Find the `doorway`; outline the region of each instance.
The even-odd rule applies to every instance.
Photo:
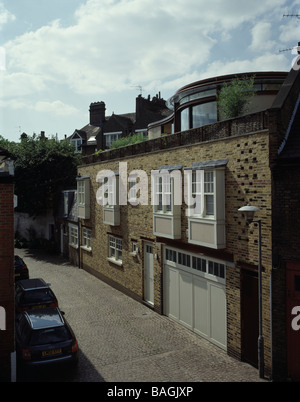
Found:
[[[258,273],[254,271],[243,269],[241,273],[242,274],[241,279],[241,351],[242,359],[255,367],[258,367],[258,345],[259,323],[258,298]]]
[[[144,301],[151,305],[154,305],[154,285],[153,264],[153,245],[149,243],[145,243],[144,246]]]

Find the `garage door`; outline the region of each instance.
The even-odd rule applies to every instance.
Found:
[[[225,279],[225,263],[192,254],[185,253],[179,250],[168,248],[166,247],[164,251],[164,314],[197,333],[213,343],[226,350],[226,302]]]

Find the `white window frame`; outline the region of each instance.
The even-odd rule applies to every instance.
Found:
[[[108,241],[108,260],[118,265],[122,265],[123,249],[123,242],[121,238],[110,235],[109,234]]]
[[[112,226],[120,226],[120,216],[119,193],[119,173],[114,173],[110,170],[109,175],[98,176],[100,177],[96,180],[99,182],[99,187],[98,191],[99,195],[99,199],[101,199],[101,204],[103,208],[103,223]]]
[[[84,206],[85,206],[85,185],[84,180],[79,180],[78,183],[77,187],[78,195],[78,204]]]
[[[188,218],[188,228],[187,235],[189,243],[217,249],[226,248],[225,206],[225,168],[228,162],[227,158],[219,160],[195,163],[193,167],[185,169],[185,185],[187,184],[188,193],[185,195],[187,202],[186,214]],[[198,173],[198,180],[195,179]]]
[[[192,197],[202,204],[200,208],[196,208],[196,200],[193,205],[189,205],[189,209],[195,210],[196,212],[192,214],[195,217],[210,219],[214,219],[216,210],[215,202],[216,194],[216,187],[215,170],[207,170],[203,171],[192,170],[191,187]],[[191,216],[191,211],[189,211],[189,216]]]
[[[69,224],[69,245],[75,248],[78,248],[78,226],[77,226],[73,224]]]
[[[181,236],[181,216],[182,194],[182,178],[181,171],[182,165],[176,165],[174,166],[167,166],[151,172],[152,190],[153,216],[153,231],[154,235],[173,239],[179,239]]]
[[[166,170],[159,171],[152,171],[153,211],[156,214],[173,215],[177,207],[181,205],[181,200],[176,200],[176,206],[175,203],[175,196],[174,191],[175,187],[174,182],[176,177],[171,174],[173,173]],[[176,170],[179,175],[181,182],[181,173]],[[181,188],[178,193],[181,198]]]
[[[82,245],[81,247],[86,250],[90,251],[92,250],[91,241],[91,229],[84,227],[82,227]]]
[[[89,175],[84,177],[78,177],[77,180],[77,195],[78,213],[78,217],[82,219],[90,219],[90,179]]]
[[[74,146],[75,148],[75,152],[78,153],[82,153],[82,146],[79,150],[79,146],[83,143],[81,138],[73,138],[75,139],[70,139],[70,141]]]

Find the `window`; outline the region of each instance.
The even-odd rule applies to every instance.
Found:
[[[191,183],[188,188],[191,188],[191,194],[188,194],[187,202],[189,206],[188,216],[210,217],[214,217],[215,208],[214,204],[215,194],[215,185],[214,187],[215,180],[214,175],[214,171],[194,170],[192,171],[192,175],[189,171],[187,174],[187,180],[192,182]]]
[[[109,260],[113,262],[122,263],[122,239],[113,236],[109,236]]]
[[[122,132],[114,132],[110,133],[105,133],[105,144],[107,148],[110,148],[112,143],[113,142],[120,138],[121,138]]]
[[[173,166],[167,166],[151,172],[152,188],[153,216],[153,231],[154,235],[174,239],[179,239],[181,236],[181,215],[182,193],[182,182],[181,171],[182,165],[175,165]]]
[[[75,225],[69,224],[69,245],[76,248],[78,247],[78,227]]]
[[[206,125],[214,123],[217,121],[217,111],[216,102],[209,102],[192,107],[192,128],[200,127]]]
[[[82,219],[89,219],[90,217],[90,176],[86,176],[82,177],[80,175],[77,179],[77,191],[78,213],[78,217]]]
[[[80,205],[84,205],[85,203],[85,185],[84,181],[78,181],[77,189],[78,193],[78,202]]]
[[[224,264],[216,263],[218,262],[209,261],[209,274],[222,278],[225,278],[225,266]]]
[[[172,196],[171,187],[172,185],[170,176],[165,175],[167,176],[162,176],[158,177],[155,181],[155,194],[156,200],[155,207],[155,211],[163,213],[172,212]]]
[[[120,226],[120,216],[119,193],[119,172],[115,173],[111,171],[104,171],[97,177],[97,181],[99,184],[99,188],[97,192],[97,201],[103,208],[103,223],[108,225],[115,226]]]
[[[176,264],[177,258],[177,252],[171,249],[166,248],[166,260],[173,262],[175,262]]]
[[[184,131],[190,129],[190,110],[188,107],[181,112],[181,131]]]
[[[82,228],[82,247],[88,250],[91,250],[91,230],[87,228]]]
[[[187,208],[185,213],[188,217],[188,233],[189,243],[215,248],[217,249],[226,247],[225,230],[225,168],[229,160],[226,159],[212,161],[198,162],[193,163],[193,167],[185,169],[185,183],[187,190],[185,194]]]
[[[216,102],[207,102],[209,103],[204,103],[193,106],[188,107],[182,110],[180,115],[181,117],[181,131],[189,130],[190,129],[199,127],[217,122],[217,107]]]
[[[196,255],[186,253],[167,248],[165,250],[165,257],[166,261],[174,263],[182,266],[184,266],[180,268],[187,268],[198,271],[203,276],[210,278],[210,275],[217,278],[225,279],[225,264],[220,262],[213,261],[209,259],[200,257]]]
[[[74,145],[75,149],[76,154],[77,153],[81,153],[82,151],[82,146],[81,148],[82,143],[82,139],[80,138],[74,138],[69,141]]]

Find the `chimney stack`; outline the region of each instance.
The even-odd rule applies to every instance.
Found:
[[[105,121],[105,110],[106,110],[104,102],[95,102],[90,104],[90,110],[89,108],[90,116],[90,123],[91,125],[100,127],[102,126],[104,121]]]

